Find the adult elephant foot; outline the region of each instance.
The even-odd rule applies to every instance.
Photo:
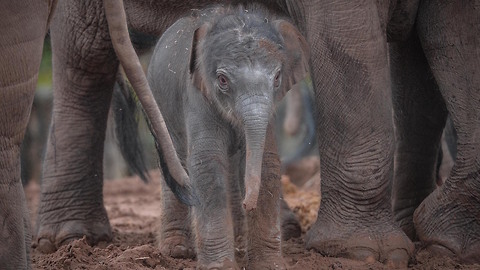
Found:
[[[385,264],[390,268],[406,268],[414,250],[414,245],[405,234],[388,219],[377,219],[368,223],[362,224],[362,221],[358,220],[353,221],[347,225],[340,225],[339,223],[330,221],[319,215],[317,221],[307,233],[306,238],[306,244],[308,249],[313,249],[325,256],[342,257],[368,262],[380,261]]]
[[[53,213],[39,213],[39,222],[36,239],[33,244],[33,248],[43,253],[54,253],[60,246],[65,245],[75,240],[83,238],[85,236],[88,244],[93,245],[103,241],[109,242],[112,238],[112,232],[106,212],[102,205],[102,210],[95,210],[87,209],[88,213],[90,213],[90,218],[79,220],[67,220],[70,215],[80,215],[77,211],[73,210],[68,214],[56,215],[55,218]],[[40,222],[44,220],[47,222]]]
[[[428,197],[421,204],[414,213],[414,222],[418,237],[425,244],[427,249],[440,256],[449,256],[457,259],[463,263],[480,263],[480,209],[478,206],[479,193],[473,192],[473,188],[463,192],[453,192],[447,187],[443,186],[436,190]]]
[[[281,236],[283,241],[286,241],[292,238],[297,238],[301,236],[301,227],[298,219],[296,216],[286,203],[286,202],[282,200],[281,203]]]

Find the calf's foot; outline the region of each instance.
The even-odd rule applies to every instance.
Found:
[[[192,238],[192,230],[190,216],[190,211],[189,207],[179,202],[169,188],[165,184],[161,178],[161,194],[162,198],[158,230],[157,233],[157,244],[162,254],[168,256],[175,258],[192,259],[196,257],[193,239]]]
[[[179,229],[177,230],[160,231],[157,240],[160,251],[163,255],[168,256],[175,258],[190,259],[194,259],[196,256],[195,250],[190,235],[189,231]]]
[[[449,256],[458,260],[464,263],[480,263],[480,210],[479,195],[474,192],[475,188],[468,188],[464,192],[454,191],[447,187],[443,186],[436,190],[424,200],[414,213],[414,224],[419,238],[427,249],[440,256]]]
[[[281,255],[275,254],[273,254],[269,256],[263,256],[263,260],[250,259],[248,265],[245,269],[259,269],[257,270],[266,269],[287,269],[287,265],[285,261]]]
[[[199,264],[197,267],[197,269],[202,270],[225,270],[229,269],[227,270],[233,269],[231,270],[236,270],[240,269],[236,263],[228,259],[226,259],[221,262],[214,262],[206,264]]]

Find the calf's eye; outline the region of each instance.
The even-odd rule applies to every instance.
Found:
[[[274,85],[275,87],[279,87],[281,79],[280,77],[281,75],[280,76],[280,71],[278,71],[275,76],[274,81]]]
[[[221,74],[219,74],[217,78],[219,87],[223,90],[229,89],[228,88],[228,80],[225,75]]]

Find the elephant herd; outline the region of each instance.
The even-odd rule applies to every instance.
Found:
[[[480,263],[480,42],[480,1],[415,0],[359,1],[298,0],[238,1],[202,0],[198,1],[84,0],[43,1],[22,0],[0,2],[0,185],[0,269],[30,269],[30,246],[41,252],[48,253],[71,241],[85,236],[90,244],[112,240],[112,231],[103,202],[103,145],[107,118],[120,63],[144,111],[155,139],[165,182],[162,186],[162,218],[158,245],[163,254],[178,257],[196,257],[200,269],[245,267],[249,269],[287,268],[282,258],[281,232],[280,165],[273,133],[273,108],[286,92],[310,72],[314,89],[315,119],[322,178],[322,201],[317,220],[306,234],[306,247],[324,255],[381,262],[392,268],[406,267],[413,256],[415,240],[436,254],[453,257],[464,263]],[[51,36],[54,98],[50,129],[44,161],[38,217],[32,238],[20,174],[20,148],[32,104],[46,31]],[[440,142],[448,115],[457,134],[457,152],[454,167],[443,185],[436,188],[436,168]],[[129,34],[138,33],[159,39],[146,78],[139,65]]]

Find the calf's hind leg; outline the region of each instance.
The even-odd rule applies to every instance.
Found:
[[[190,217],[190,207],[180,202],[166,184],[162,178],[161,180],[161,214],[159,224],[160,225],[158,233],[157,240],[159,246],[162,254],[177,258],[195,258],[195,253],[192,238],[193,237],[191,229],[192,227]],[[163,177],[173,177],[168,172]]]

